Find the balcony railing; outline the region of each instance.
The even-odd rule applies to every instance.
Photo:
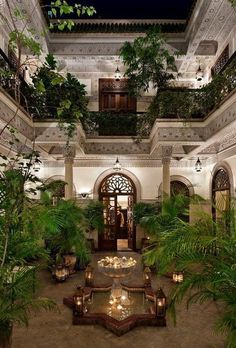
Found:
[[[232,91],[236,89],[236,54],[230,58],[229,62],[222,72],[215,76],[210,83],[200,89],[175,89],[163,90],[159,92],[152,103],[151,114],[156,115],[157,118],[182,118],[180,119],[205,118],[212,111],[220,105],[223,101]]]
[[[234,55],[221,73],[215,76],[209,84],[200,89],[195,90],[191,89],[172,89],[159,91],[152,104],[152,108],[148,114],[141,114],[98,112],[89,112],[81,121],[85,131],[88,136],[140,136],[140,137],[148,135],[156,118],[179,118],[183,119],[204,118],[230,95],[236,88],[236,79],[235,75],[236,67],[236,55]],[[15,78],[15,67],[9,60],[4,53],[0,50],[0,85],[25,108],[28,114],[34,119],[57,119],[57,109],[55,105],[47,105],[44,98],[33,88],[28,86],[21,74],[17,82]],[[59,101],[63,99],[63,95],[56,94]],[[16,88],[16,83],[19,83],[19,88]],[[19,95],[15,94],[18,89]]]
[[[90,112],[88,116],[84,119],[82,119],[82,124],[85,131],[88,136],[139,136],[146,137],[150,132],[152,125],[149,121],[147,125],[147,115],[144,113],[110,112]]]

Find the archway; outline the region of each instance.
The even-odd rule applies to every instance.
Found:
[[[215,172],[213,176],[212,185],[212,215],[214,220],[218,220],[222,218],[222,214],[229,209],[230,205],[230,196],[231,188],[229,175],[227,169],[223,167],[219,167]]]
[[[98,244],[100,250],[135,250],[136,246],[136,233],[133,221],[133,206],[136,201],[136,188],[132,180],[126,175],[122,173],[112,173],[104,178],[101,183],[98,190],[99,198],[104,204],[104,223],[105,227],[103,233],[99,235]]]

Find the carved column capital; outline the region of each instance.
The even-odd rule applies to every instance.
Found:
[[[162,146],[162,164],[170,164],[171,157],[172,155],[173,147],[171,146]]]
[[[66,146],[64,149],[63,154],[65,159],[65,163],[73,163],[75,155],[75,147],[73,146]]]

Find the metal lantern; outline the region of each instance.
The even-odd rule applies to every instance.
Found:
[[[55,273],[55,277],[58,282],[64,282],[68,276],[68,271],[65,265],[61,264],[57,264],[59,265],[56,265]]]
[[[92,287],[93,283],[94,273],[94,269],[90,264],[86,267],[85,272],[85,285],[89,287]]]
[[[74,307],[74,311],[73,311],[75,316],[83,316],[84,312],[84,293],[83,288],[79,286],[80,287],[77,287],[76,291],[73,297]]]
[[[199,156],[195,164],[195,168],[196,172],[201,172],[202,168],[202,164],[199,158]]]
[[[159,317],[165,317],[166,311],[166,297],[162,289],[163,288],[159,288],[156,293],[155,301],[156,309],[156,316]]]
[[[117,65],[117,69],[115,71],[115,80],[118,81],[121,79],[121,73]]]
[[[173,271],[172,278],[173,282],[178,284],[183,282],[184,278],[183,272],[181,271],[175,271],[174,273]]]
[[[150,268],[146,266],[144,269],[143,274],[144,286],[147,287],[151,287],[151,272]]]

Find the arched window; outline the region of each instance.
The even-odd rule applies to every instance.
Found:
[[[230,182],[228,173],[226,169],[224,168],[219,168],[215,173],[213,177],[212,186],[212,200],[213,206],[212,210],[213,218],[216,220],[221,218],[223,212],[227,211],[230,205]]]
[[[188,186],[182,182],[178,180],[172,180],[170,184],[170,188],[171,196],[175,196],[179,194],[183,195],[184,196],[190,196],[190,194]]]

